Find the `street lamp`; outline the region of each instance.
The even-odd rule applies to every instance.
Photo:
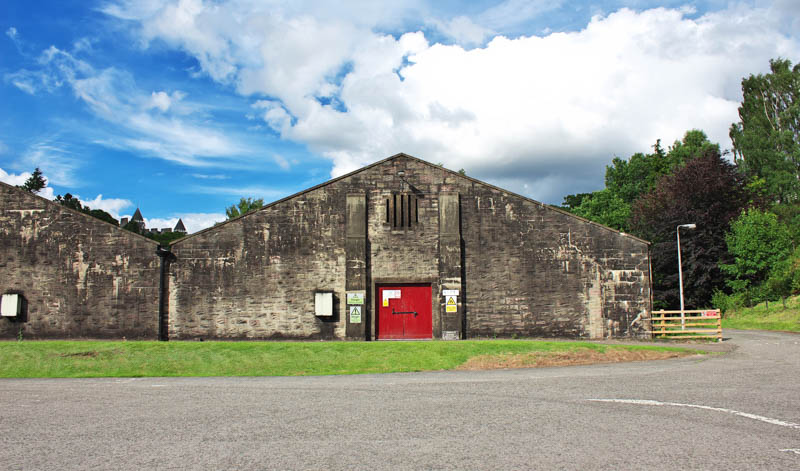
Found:
[[[686,224],[678,225],[676,231],[677,239],[678,257],[679,279],[680,300],[681,320],[681,324],[682,330],[685,330],[684,298],[683,292],[682,269],[681,255],[680,242],[680,228],[691,229],[696,229],[696,224],[692,223],[690,224]]]

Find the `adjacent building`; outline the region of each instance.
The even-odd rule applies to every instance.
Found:
[[[399,154],[278,201],[240,217],[177,240],[167,253],[145,238],[4,184],[0,189],[1,291],[27,301],[26,315],[0,319],[0,335],[40,337],[134,337],[184,339],[457,339],[495,336],[596,338],[650,336],[651,291],[648,242],[405,154]]]

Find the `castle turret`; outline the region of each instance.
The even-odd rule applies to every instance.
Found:
[[[173,230],[173,232],[186,233],[187,231],[181,219],[179,217],[179,220]]]
[[[131,222],[136,222],[139,226],[141,232],[144,232],[146,228],[145,222],[139,208],[137,208],[134,214],[131,219]]]

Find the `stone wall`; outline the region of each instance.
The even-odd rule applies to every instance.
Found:
[[[84,214],[68,209],[25,191],[0,182],[0,292],[21,294],[26,304],[22,319],[0,318],[0,337],[11,338],[21,335],[25,338],[158,338],[159,259],[155,254],[155,242]]]
[[[178,241],[172,248],[177,260],[170,265],[169,300],[169,338],[290,338],[343,338],[345,334],[343,299],[345,287],[345,233],[346,187],[334,184],[317,188]],[[315,291],[333,291],[336,315],[326,319],[314,317],[314,295]]]
[[[646,242],[402,154],[277,202],[261,210],[183,239],[172,247],[177,259],[170,267],[169,321],[171,338],[375,338],[374,305],[375,285],[383,283],[431,283],[433,294],[433,336],[438,339],[446,332],[460,336],[558,336],[592,338],[645,335],[649,329],[650,289],[648,246]],[[344,297],[346,290],[364,290],[368,296],[360,324],[349,325]],[[314,292],[333,290],[335,315],[328,319],[314,316]],[[458,313],[445,313],[442,289],[459,289]],[[395,218],[401,201],[413,205],[413,211],[405,210],[406,220]]]

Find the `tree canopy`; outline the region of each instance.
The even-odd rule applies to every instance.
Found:
[[[766,74],[752,75],[742,80],[743,101],[739,109],[740,122],[731,125],[730,132],[735,160],[739,166],[750,178],[763,178],[766,188],[766,192],[779,202],[797,201],[800,196],[800,106],[800,63],[792,67],[790,60],[776,59],[770,61],[771,73]]]
[[[47,181],[44,177],[39,167],[36,167],[31,176],[26,180],[24,184],[18,187],[32,193],[37,193],[46,187]]]
[[[55,201],[63,206],[82,212],[96,218],[110,223],[116,225],[120,223],[108,213],[99,209],[92,209],[88,206],[83,206],[79,199],[67,192],[63,197],[61,195],[57,195]]]
[[[750,208],[731,223],[730,233],[726,237],[727,248],[732,258],[732,263],[723,265],[723,271],[734,278],[731,283],[735,289],[743,289],[749,285],[763,283],[770,271],[789,255],[792,250],[789,229],[779,221],[777,216],[773,213],[755,208]]]
[[[693,159],[711,152],[719,153],[719,146],[709,141],[705,133],[699,130],[691,130],[686,132],[682,140],[676,141],[665,152],[659,139],[653,146],[653,152],[649,154],[635,153],[628,160],[615,157],[610,165],[606,167],[605,180],[605,188],[595,192],[564,196],[563,208],[577,215],[625,232],[633,232],[629,222],[632,206],[638,198],[654,189],[661,178],[672,173]]]
[[[259,209],[264,206],[264,202],[262,198],[255,199],[251,198],[241,198],[238,204],[231,205],[225,209],[226,213],[227,219],[233,219],[252,211]]]
[[[726,236],[731,220],[737,218],[750,199],[745,179],[730,162],[725,159],[713,148],[708,148],[703,156],[691,160],[671,174],[663,177],[652,191],[639,198],[633,205],[631,223],[633,232],[652,242],[651,257],[655,298],[662,307],[675,308],[679,306],[676,229],[680,224],[695,223],[698,228],[681,232],[684,281],[686,304],[690,306],[709,306],[714,291],[726,286],[718,264],[729,260],[726,242]]]

